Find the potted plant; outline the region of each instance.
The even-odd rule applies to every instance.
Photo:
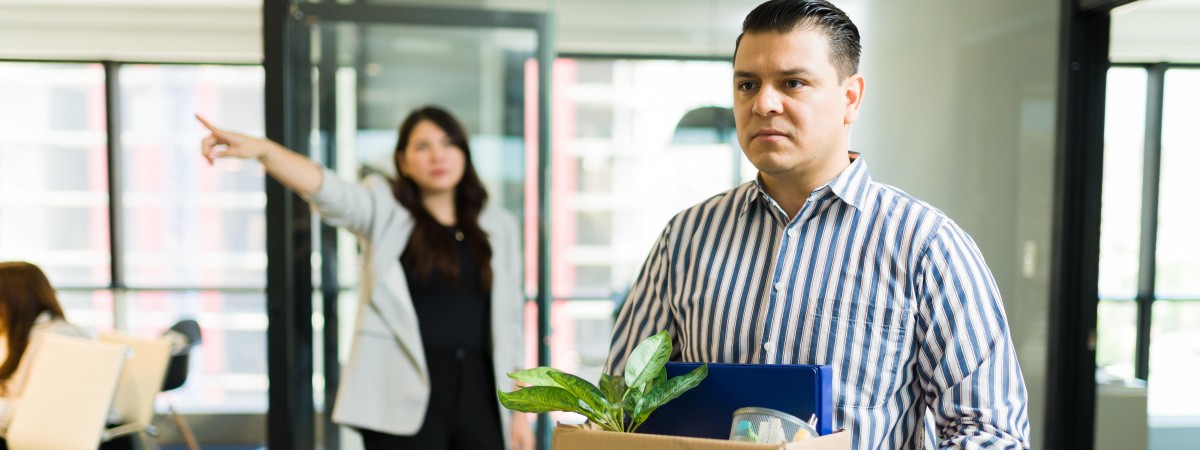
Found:
[[[498,390],[499,401],[504,407],[516,411],[531,413],[543,413],[553,411],[564,411],[578,413],[605,430],[620,432],[633,432],[659,407],[699,384],[708,374],[707,365],[701,365],[688,374],[668,379],[664,367],[673,349],[668,332],[662,331],[638,344],[628,358],[623,376],[601,375],[599,387],[577,376],[549,367],[540,367],[507,374],[511,378],[527,385],[509,394]]]

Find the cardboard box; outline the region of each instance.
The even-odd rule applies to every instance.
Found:
[[[759,444],[711,439],[633,433],[622,433],[591,429],[583,426],[567,425],[560,424],[555,428],[552,439],[551,450],[784,450],[848,450],[850,446],[849,432],[838,432],[801,442],[784,444]]]

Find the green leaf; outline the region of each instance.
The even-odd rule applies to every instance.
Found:
[[[507,374],[512,379],[525,383],[530,386],[558,386],[560,385],[549,377],[549,373],[555,372],[562,373],[558,370],[550,367],[536,367],[538,368],[529,369]]]
[[[708,374],[707,364],[703,364],[687,374],[669,379],[667,382],[654,387],[637,401],[632,418],[632,428],[635,429],[656,409],[667,402],[676,398],[699,384]]]
[[[664,366],[671,353],[671,343],[669,333],[664,330],[639,343],[631,353],[625,365],[624,379],[629,388],[640,388],[645,384],[659,377],[659,373],[664,371]]]
[[[580,399],[577,404],[579,408],[577,412],[585,416],[592,422],[609,431],[622,431],[614,426],[605,414],[607,414],[603,411],[597,411],[590,407],[584,400]]]
[[[642,396],[642,394],[639,389],[628,389],[625,395],[624,404],[623,406],[629,416],[632,417],[635,406]]]
[[[607,419],[608,412],[610,405],[601,390],[587,381],[577,376],[563,372],[549,372],[548,375],[550,379],[579,399],[581,404],[585,404],[589,410],[594,412],[599,418],[588,417],[594,421],[602,425],[612,421]]]
[[[665,364],[664,366],[664,370],[660,371],[655,378],[641,387],[641,392],[643,396],[653,388],[653,387],[663,385],[667,380],[667,375],[665,371]]]
[[[619,407],[627,389],[622,376],[614,376],[606,374],[601,374],[599,387],[602,393],[612,406]]]
[[[608,415],[614,425],[621,428],[619,431],[624,431],[625,419],[626,416],[623,410],[625,403],[625,397],[627,389],[622,376],[613,376],[602,372],[599,387],[604,396],[608,401],[609,408]]]
[[[580,399],[561,387],[541,386],[530,386],[508,393],[497,390],[499,402],[506,408],[516,411],[531,413],[543,413],[553,411],[579,412],[578,403]]]

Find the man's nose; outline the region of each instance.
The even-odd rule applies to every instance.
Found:
[[[778,114],[782,112],[782,104],[779,91],[769,86],[761,89],[755,99],[753,106],[753,111],[756,115],[765,116],[773,114]]]

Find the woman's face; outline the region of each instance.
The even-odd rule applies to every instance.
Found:
[[[439,194],[453,191],[462,179],[465,168],[465,152],[453,143],[445,131],[430,120],[421,120],[413,128],[405,150],[397,156],[402,175],[413,180],[423,195]]]

